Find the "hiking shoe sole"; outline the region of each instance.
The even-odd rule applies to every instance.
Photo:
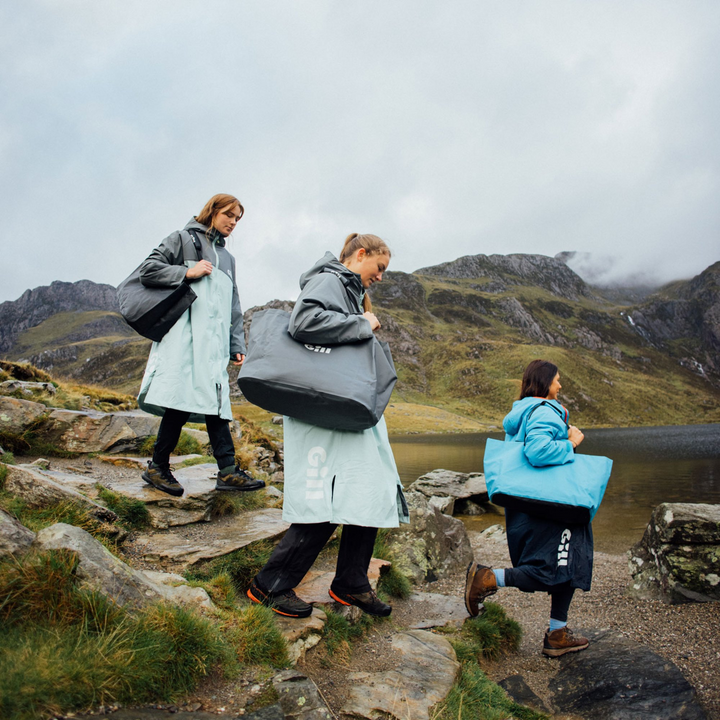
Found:
[[[309,617],[312,613],[313,609],[310,605],[308,610],[290,611],[286,608],[282,608],[275,604],[273,600],[266,596],[265,599],[261,599],[252,593],[254,589],[257,593],[257,588],[252,587],[246,591],[247,597],[253,602],[267,607],[276,614],[286,617],[295,618],[302,618]]]
[[[589,642],[585,644],[567,648],[557,649],[543,648],[542,654],[548,657],[559,657],[565,654],[574,652],[578,652],[587,649],[589,646]]]
[[[255,491],[261,489],[265,487],[265,482],[260,480],[261,481],[256,481],[256,484],[249,486],[242,486],[220,485],[216,484],[215,491],[221,491],[244,492]]]

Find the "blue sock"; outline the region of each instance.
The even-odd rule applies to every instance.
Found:
[[[495,576],[498,587],[505,587],[505,569],[494,569],[493,572]]]
[[[549,631],[551,632],[566,626],[568,622],[556,620],[550,617]]]

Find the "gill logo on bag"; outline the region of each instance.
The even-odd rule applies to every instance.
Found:
[[[319,445],[310,449],[308,456],[308,460],[309,466],[306,471],[306,487],[305,500],[316,500],[324,498],[324,479],[328,473],[328,467],[321,467],[325,462],[327,458],[327,454],[324,448]]]
[[[317,345],[305,344],[304,343],[304,347],[309,350],[314,352],[325,353],[329,354],[331,352],[331,348]]]
[[[565,529],[561,536],[560,544],[558,548],[558,566],[568,566],[569,544],[571,536],[571,532],[569,529]]]

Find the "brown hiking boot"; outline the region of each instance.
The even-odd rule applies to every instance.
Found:
[[[543,654],[548,657],[558,657],[567,653],[581,651],[587,648],[589,644],[589,640],[581,636],[575,636],[569,628],[566,626],[551,632],[547,631],[544,638],[543,650]]]
[[[495,576],[491,568],[478,564],[473,561],[468,566],[466,573],[466,582],[464,599],[466,608],[469,614],[473,617],[477,617],[479,613],[479,604],[487,597],[497,592],[497,584]]]

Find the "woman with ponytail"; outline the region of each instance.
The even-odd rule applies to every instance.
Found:
[[[410,520],[383,418],[373,427],[360,432],[331,430],[284,417],[285,485],[283,517],[291,526],[263,569],[255,577],[247,593],[252,602],[265,604],[279,614],[291,617],[305,617],[311,614],[312,606],[298,597],[293,589],[299,584],[338,525],[343,525],[335,576],[328,594],[338,603],[359,606],[364,612],[379,616],[388,616],[393,608],[377,598],[368,581],[367,573],[378,528],[393,527]],[[385,242],[375,235],[355,233],[347,236],[338,260],[329,252],[300,277],[301,292],[290,319],[289,330],[294,338],[303,343],[326,346],[361,342],[370,339],[380,326],[366,291],[382,278],[392,256]]]

